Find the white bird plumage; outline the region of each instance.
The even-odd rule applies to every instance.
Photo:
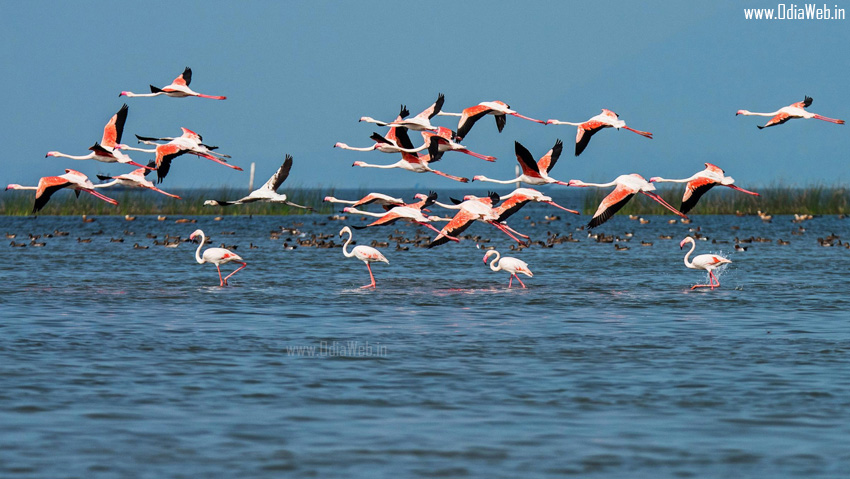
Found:
[[[515,278],[519,281],[523,288],[527,288],[517,275],[519,273],[523,274],[529,277],[533,277],[533,274],[525,262],[513,257],[502,257],[498,251],[494,250],[489,250],[484,254],[483,262],[486,264],[489,257],[495,255],[495,258],[491,261],[489,266],[492,271],[505,271],[510,273],[511,277],[509,281],[509,288],[511,287],[513,278]]]

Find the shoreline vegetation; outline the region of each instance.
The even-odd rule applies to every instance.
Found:
[[[248,215],[295,215],[312,214],[308,211],[280,204],[262,203],[224,207],[202,206],[205,199],[234,200],[248,194],[244,188],[223,187],[216,189],[186,189],[169,191],[182,197],[180,201],[143,189],[117,189],[104,193],[118,201],[119,205],[114,206],[85,194],[77,198],[69,191],[58,192],[39,214],[44,216],[99,215],[206,215],[225,216]],[[689,215],[709,214],[714,215],[734,214],[755,215],[759,210],[771,214],[802,214],[821,215],[850,213],[850,189],[843,186],[822,186],[792,187],[778,184],[755,189],[761,196],[744,195],[720,186],[714,188],[703,196]],[[356,199],[368,193],[367,189],[297,188],[286,192],[292,202],[313,207],[320,214],[337,214],[343,206],[322,202],[325,196],[338,194],[347,199]],[[549,188],[543,192],[557,200],[567,197],[570,207],[580,207],[583,215],[592,215],[604,197],[609,193],[610,189],[582,188],[570,188],[563,191]],[[32,216],[33,191],[6,191],[0,197],[0,216]],[[643,195],[638,195],[621,210],[620,214],[647,215],[672,215],[669,211]],[[675,207],[680,207],[684,185],[657,185],[658,193]]]

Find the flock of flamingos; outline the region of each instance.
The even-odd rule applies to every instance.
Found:
[[[490,162],[495,161],[494,157],[474,152],[461,144],[478,120],[488,115],[493,115],[499,133],[505,126],[508,115],[542,124],[576,126],[575,156],[582,154],[595,134],[606,128],[625,129],[652,140],[652,133],[632,129],[615,113],[607,109],[583,122],[570,122],[551,119],[543,121],[519,114],[502,101],[485,101],[456,113],[443,112],[444,95],[440,94],[435,103],[412,118],[404,105],[395,119],[386,122],[365,116],[359,120],[387,128],[385,134],[373,133],[370,138],[375,142],[369,147],[354,147],[338,142],[335,147],[357,151],[376,151],[402,155],[397,163],[379,165],[356,161],[353,166],[376,168],[399,168],[418,173],[430,172],[466,184],[470,179],[451,175],[430,167],[447,152],[456,151]],[[149,150],[120,143],[129,108],[125,103],[105,126],[102,139],[89,148],[89,155],[76,156],[50,150],[46,156],[132,165],[138,169],[118,176],[97,176],[106,183],[93,184],[87,176],[73,169],[66,169],[63,175],[42,177],[34,188],[10,183],[5,190],[36,190],[33,213],[42,209],[56,191],[66,188],[87,193],[112,204],[118,202],[97,190],[116,186],[146,188],[174,198],[180,198],[160,189],[145,176],[156,170],[158,184],[168,175],[172,160],[184,154],[192,154],[241,171],[240,167],[227,163],[229,156],[216,151],[217,147],[204,144],[202,136],[184,127],[180,137],[145,137],[136,135],[138,142],[155,147]],[[506,220],[527,203],[542,202],[574,214],[580,213],[557,204],[549,197],[532,188],[518,188],[504,197],[492,192],[484,198],[468,195],[449,204],[439,203],[435,193],[415,195],[416,202],[411,203],[379,193],[372,193],[358,200],[342,200],[326,196],[326,202],[350,204],[343,211],[377,217],[375,221],[361,228],[391,224],[401,219],[432,229],[438,234],[427,247],[434,247],[451,241],[458,242],[461,233],[476,221],[488,223],[522,245],[529,238],[507,226]],[[522,174],[515,178],[499,180],[477,175],[471,180],[503,184],[524,183],[532,186],[551,184],[580,187],[615,188],[603,200],[587,225],[590,229],[604,223],[638,193],[646,195],[683,218],[706,192],[718,184],[752,196],[759,194],[739,187],[717,166],[706,162],[705,169],[683,180],[652,177],[648,181],[638,174],[621,175],[608,183],[590,183],[577,180],[561,181],[549,176],[562,153],[563,143],[558,139],[553,147],[537,160],[521,143],[515,141],[515,152]],[[293,160],[288,154],[283,165],[262,187],[235,201],[206,200],[204,205],[225,206],[258,202],[277,202],[300,208],[309,208],[291,202],[277,191],[289,174]],[[239,256],[226,248],[211,248],[201,251],[206,240],[203,230],[196,230],[189,238],[202,238],[195,255],[197,263],[212,263],[217,267],[221,286],[226,286],[229,278],[248,264]],[[816,119],[839,124],[845,121],[807,112],[813,98],[807,98],[767,114],[740,110],[736,114],[771,117],[760,129],[781,124],[793,118]],[[170,85],[160,88],[150,85],[150,93],[121,92],[120,97],[196,97],[223,100],[227,98],[198,93],[189,88],[193,71],[187,67]],[[693,285],[691,289],[706,287],[713,289],[720,284],[713,270],[732,261],[718,254],[703,254],[689,259],[695,248],[694,238],[686,237],[679,243],[682,249],[688,242],[692,246],[684,258],[686,267],[708,271],[709,283]],[[376,288],[371,262],[389,262],[378,249],[363,245],[347,250],[354,234],[347,225],[338,234],[349,235],[343,246],[343,255],[364,261],[372,281],[362,288]],[[503,257],[496,250],[488,250],[483,259],[485,264],[492,255],[491,270],[510,272],[509,288],[514,278],[525,288],[518,275],[533,276],[528,265],[517,258]],[[656,182],[686,183],[686,189],[678,210],[654,192]],[[430,123],[437,116],[459,116],[457,131]],[[125,151],[135,151],[155,154],[155,159],[144,165],[133,161]],[[431,205],[458,211],[452,218],[425,215]],[[220,265],[231,262],[241,263],[239,268],[223,278]],[[384,213],[373,213],[356,209],[369,203],[384,207]],[[415,147],[408,135],[408,130],[421,133],[423,145]],[[437,229],[430,223],[448,221],[443,228]]]

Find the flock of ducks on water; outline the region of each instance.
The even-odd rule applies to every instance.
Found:
[[[343,212],[379,218],[362,228],[392,224],[401,219],[438,232],[434,239],[419,233],[411,240],[390,235],[387,242],[373,242],[374,246],[357,245],[349,252],[347,248],[354,240],[350,226],[344,226],[337,236],[349,235],[342,245],[343,255],[365,261],[372,282],[364,287],[377,287],[370,263],[389,261],[374,247],[386,247],[394,240],[398,251],[412,246],[432,247],[473,238],[481,248],[483,238],[460,235],[474,222],[489,223],[516,242],[510,248],[518,252],[531,245],[550,247],[560,243],[578,241],[571,233],[565,237],[549,232],[546,241],[533,240],[509,226],[505,220],[525,205],[534,202],[545,203],[573,214],[579,213],[554,203],[551,198],[531,188],[518,188],[506,196],[491,192],[482,197],[467,195],[448,204],[438,202],[436,193],[415,195],[418,201],[410,203],[378,193],[353,201],[327,197],[325,201],[351,204]],[[392,164],[371,164],[356,160],[352,166],[383,169],[400,168],[416,173],[431,173],[462,183],[471,181],[431,168],[448,152],[460,152],[491,163],[495,157],[474,152],[461,144],[477,121],[486,116],[493,116],[499,133],[505,128],[507,116],[512,116],[544,125],[567,125],[576,127],[575,156],[581,155],[588,147],[591,137],[606,128],[625,129],[652,140],[652,133],[631,128],[612,111],[607,109],[585,121],[539,120],[520,114],[502,101],[485,101],[456,113],[443,112],[444,95],[440,94],[433,104],[412,118],[403,104],[396,119],[384,121],[364,116],[359,120],[387,128],[384,134],[375,132],[369,137],[374,143],[367,147],[352,147],[340,141],[333,146],[348,150],[401,154],[401,160]],[[173,198],[180,197],[160,189],[145,177],[152,171],[157,171],[157,183],[161,183],[168,173],[174,159],[187,153],[238,170],[242,168],[228,163],[230,156],[203,142],[201,135],[184,127],[179,137],[148,137],[136,135],[137,141],[155,149],[131,147],[120,143],[129,108],[125,103],[105,126],[102,139],[91,147],[89,155],[75,156],[51,150],[46,156],[132,165],[138,168],[129,173],[116,176],[98,176],[104,183],[95,185],[82,173],[68,168],[63,175],[41,178],[35,187],[8,184],[7,190],[36,190],[33,212],[39,212],[55,192],[65,188],[87,193],[112,204],[118,203],[97,190],[114,186],[145,188]],[[558,139],[552,148],[536,160],[525,146],[515,141],[515,155],[523,174],[515,178],[500,180],[476,174],[471,180],[502,184],[525,183],[532,186],[551,184],[578,187],[615,188],[602,201],[586,226],[588,230],[603,224],[637,194],[645,195],[680,217],[683,223],[691,223],[687,214],[704,194],[717,185],[755,196],[760,194],[739,187],[716,165],[705,163],[705,169],[683,180],[653,177],[648,180],[636,173],[621,175],[608,183],[591,183],[573,179],[567,182],[552,178],[551,173],[562,153],[563,143]],[[221,286],[226,286],[230,277],[248,265],[243,259],[224,245],[200,251],[207,239],[202,230],[195,230],[187,241],[178,237],[154,238],[154,245],[173,247],[197,237],[201,238],[195,257],[198,263],[213,263],[217,268]],[[204,206],[222,207],[259,202],[283,203],[296,208],[313,209],[291,202],[278,190],[289,174],[294,159],[287,154],[284,163],[262,187],[237,200],[206,200]],[[735,115],[772,117],[761,129],[782,124],[793,118],[814,119],[840,124],[845,122],[806,111],[813,101],[807,96],[804,100],[766,114],[739,109]],[[150,85],[150,93],[120,92],[120,97],[195,97],[223,100],[227,97],[199,93],[189,88],[193,71],[187,67],[171,84],[161,88]],[[719,255],[701,255],[689,260],[698,240],[704,240],[697,227],[679,245],[692,245],[683,262],[687,267],[708,271],[709,284],[693,286],[714,288],[720,285],[712,270],[732,261]],[[496,250],[488,249],[483,261],[493,270],[510,272],[509,288],[514,278],[525,288],[517,274],[532,276],[527,264],[515,258],[501,256]],[[654,192],[654,182],[685,183],[686,188],[679,208],[674,207]],[[315,235],[309,239],[301,238],[283,241],[285,249],[301,246],[337,247],[332,238]],[[614,243],[615,250],[626,251],[631,237],[589,233],[588,237],[600,243]],[[431,124],[432,119],[440,115],[459,117],[457,131]],[[125,151],[153,153],[156,157],[146,165],[133,161]],[[432,206],[457,211],[452,217],[426,216]],[[239,262],[241,267],[224,278],[221,273],[220,264]],[[817,240],[824,246],[843,245],[836,235]],[[408,131],[420,132],[423,145],[415,148],[408,135]],[[382,205],[384,212],[374,213],[356,208],[370,204]],[[736,250],[746,250],[741,244],[760,239],[735,240]],[[44,242],[31,235],[30,246],[45,246]],[[758,211],[759,218],[767,222],[773,220],[771,215]],[[812,216],[796,215],[794,222],[809,220]],[[447,222],[441,230],[433,226],[436,222]],[[652,242],[643,240],[640,246],[652,246]],[[136,250],[150,247],[134,243]],[[636,216],[641,225],[650,221]],[[124,238],[112,238],[110,242],[123,242]],[[13,247],[27,246],[12,240]],[[787,245],[788,241],[779,239],[776,244]],[[124,218],[130,222],[136,218],[128,215]],[[79,243],[92,241],[79,237]]]

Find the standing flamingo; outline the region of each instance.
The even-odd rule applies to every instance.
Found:
[[[239,204],[247,204],[257,202],[284,203],[286,205],[303,209],[313,210],[313,208],[296,204],[289,201],[287,195],[278,193],[277,191],[288,176],[293,163],[293,156],[286,154],[284,163],[281,166],[270,178],[263,186],[253,191],[248,195],[240,199],[232,201],[218,200],[206,200],[203,206],[227,206]]]
[[[227,286],[227,280],[237,272],[246,267],[247,263],[238,255],[225,248],[209,248],[204,251],[203,256],[201,256],[201,250],[206,240],[204,232],[199,228],[190,235],[190,240],[194,240],[195,236],[200,236],[200,243],[196,251],[195,256],[196,261],[200,264],[207,263],[212,263],[216,266],[220,279],[220,286]],[[234,261],[243,265],[222,279],[220,265]]]
[[[811,97],[805,96],[803,101],[797,102],[773,112],[765,113],[751,112],[747,110],[738,110],[735,115],[754,116],[764,116],[773,117],[764,126],[758,125],[758,128],[761,129],[784,123],[792,118],[817,119],[838,124],[845,124],[844,120],[830,118],[806,111],[805,108],[809,107],[813,101]]]
[[[497,180],[489,178],[483,175],[477,175],[473,177],[473,181],[482,181],[503,184],[512,184],[520,181],[532,185],[558,184],[567,186],[568,183],[554,179],[549,176],[549,172],[555,165],[561,154],[563,145],[559,138],[553,147],[537,162],[526,148],[518,142],[515,142],[515,152],[517,160],[523,172],[521,175],[516,178],[508,180]]]
[[[147,180],[145,176],[152,170],[143,168],[139,168],[129,173],[115,176],[96,175],[101,181],[112,180],[105,183],[94,185],[94,188],[107,188],[115,185],[119,185],[129,187],[135,187],[146,188],[176,199],[181,199],[180,196],[168,193],[156,187],[152,182]],[[152,160],[148,166],[150,167],[155,164]]]
[[[496,160],[496,157],[484,155],[471,151],[466,147],[455,141],[456,136],[455,132],[448,128],[439,126],[435,132],[427,131],[422,131],[421,134],[431,157],[435,161],[439,160],[444,152],[449,151],[457,151],[483,160],[492,162]]]
[[[197,97],[221,100],[226,99],[226,96],[214,96],[198,93],[190,89],[188,85],[191,83],[192,73],[191,68],[186,67],[181,75],[180,75],[169,85],[160,89],[150,84],[151,93],[147,94],[138,94],[127,91],[122,91],[118,96],[137,97],[150,97],[162,95],[179,98],[186,97]]]
[[[495,100],[482,102],[475,106],[469,107],[465,109],[460,113],[438,112],[439,115],[460,117],[457,129],[456,141],[462,141],[466,136],[477,121],[484,116],[490,114],[495,116],[495,120],[498,131],[501,132],[506,124],[506,115],[510,115],[538,123],[542,124],[546,124],[546,122],[522,115],[511,109],[509,105],[501,101]]]
[[[133,161],[130,157],[115,147],[120,143],[128,112],[128,105],[124,104],[118,112],[112,116],[104,128],[102,139],[89,148],[90,154],[82,156],[69,155],[56,151],[49,151],[44,157],[63,157],[78,160],[87,160],[91,159],[106,163],[121,163],[143,168],[149,168]]]
[[[371,268],[370,263],[379,261],[389,264],[389,262],[381,252],[374,248],[368,246],[362,245],[355,246],[350,253],[346,250],[352,240],[353,236],[351,229],[346,225],[339,231],[339,236],[342,237],[344,233],[348,233],[349,237],[345,242],[343,246],[343,253],[345,257],[354,257],[362,261],[366,264],[370,275],[371,283],[360,288],[376,288],[376,283]]]
[[[35,213],[41,210],[47,203],[52,195],[57,191],[63,188],[72,188],[78,197],[81,190],[111,204],[118,205],[117,201],[102,194],[96,191],[94,186],[87,176],[75,170],[70,169],[66,169],[65,174],[57,176],[50,176],[40,178],[37,186],[33,187],[22,186],[18,184],[11,184],[7,185],[6,190],[36,190],[34,206],[32,212]]]
[[[653,138],[652,133],[633,129],[627,126],[625,122],[619,119],[619,115],[610,110],[602,109],[602,113],[593,117],[582,123],[569,122],[552,119],[547,120],[546,124],[565,125],[577,126],[575,156],[579,156],[585,149],[589,143],[591,137],[601,129],[611,127],[618,129],[622,128],[633,132],[650,139]]]
[[[697,203],[701,196],[715,186],[718,185],[726,186],[735,190],[755,196],[760,196],[755,192],[749,191],[733,185],[734,181],[733,177],[725,176],[724,170],[710,163],[705,163],[706,168],[688,178],[682,179],[667,179],[659,177],[653,177],[648,180],[652,183],[657,182],[687,183],[686,189],[684,193],[681,206],[679,210],[683,213],[687,214]]]
[[[713,289],[720,286],[720,282],[714,274],[713,270],[725,264],[731,263],[731,260],[719,255],[709,254],[704,254],[696,256],[691,263],[689,257],[695,249],[695,242],[693,238],[689,236],[680,241],[680,250],[687,243],[691,243],[691,247],[684,259],[684,264],[691,269],[699,269],[706,270],[709,275],[709,284],[698,284],[691,287],[691,290],[703,287],[709,287]]]
[[[411,119],[398,118],[393,122],[383,122],[367,116],[361,117],[358,121],[365,122],[375,123],[380,126],[401,127],[416,131],[431,130],[436,130],[435,126],[431,125],[430,119],[439,114],[445,99],[443,94],[440,93],[437,100],[429,107]]]
[[[656,189],[653,184],[648,182],[639,174],[619,175],[610,183],[601,184],[589,183],[578,180],[569,180],[569,186],[588,187],[605,187],[615,186],[617,187],[607,196],[603,200],[587,226],[593,228],[604,223],[627,203],[635,194],[640,193],[646,195],[674,213],[686,219],[686,215],[677,210],[655,193],[651,192]]]
[[[470,180],[467,178],[450,175],[440,171],[430,168],[429,163],[431,161],[429,155],[416,155],[408,153],[402,153],[402,159],[394,164],[386,165],[380,165],[370,164],[360,161],[354,162],[352,166],[366,167],[386,169],[399,168],[418,173],[430,172],[460,182],[466,183]]]
[[[490,269],[493,271],[505,271],[510,273],[509,288],[512,286],[512,279],[516,278],[525,289],[526,287],[519,277],[518,278],[517,273],[521,273],[529,277],[533,277],[533,274],[525,262],[513,257],[501,257],[499,252],[495,250],[488,250],[484,256],[483,261],[486,265],[488,259],[491,255],[495,255],[495,257],[490,264]]]

